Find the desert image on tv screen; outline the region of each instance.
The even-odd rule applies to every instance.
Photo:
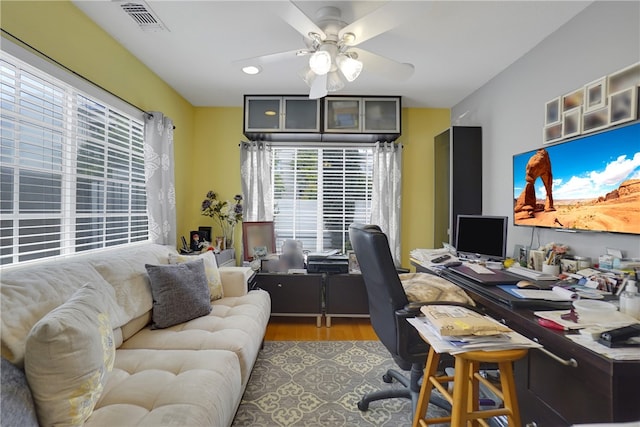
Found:
[[[513,161],[514,222],[517,225],[547,227],[580,230],[640,234],[640,122],[583,137],[514,156]]]

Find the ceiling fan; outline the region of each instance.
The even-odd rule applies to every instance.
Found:
[[[361,18],[349,24],[342,20],[341,10],[334,6],[324,6],[318,10],[314,21],[292,2],[279,2],[279,14],[286,22],[303,36],[307,48],[260,56],[239,61],[244,64],[257,65],[303,56],[309,56],[308,64],[298,73],[310,88],[309,98],[318,99],[343,88],[347,82],[353,82],[364,69],[397,80],[407,80],[413,73],[415,67],[411,64],[398,62],[357,47],[361,43],[392,29],[410,17],[411,10],[406,2],[389,2]]]

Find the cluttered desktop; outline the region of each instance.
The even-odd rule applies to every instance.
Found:
[[[438,249],[415,249],[411,251],[411,262],[416,271],[439,275],[462,288],[486,313],[526,337],[542,345],[516,365],[515,374],[523,424],[534,422],[538,425],[567,426],[580,423],[602,423],[640,421],[640,408],[637,404],[637,385],[640,381],[640,308],[637,304],[636,270],[626,271],[596,268],[584,265],[579,268],[563,269],[560,260],[569,258],[568,253],[545,253],[545,247],[539,251],[553,261],[557,269],[536,269],[527,256],[521,266],[520,260],[507,258],[501,245],[490,248],[460,252],[451,244]],[[574,268],[573,263],[564,263]]]

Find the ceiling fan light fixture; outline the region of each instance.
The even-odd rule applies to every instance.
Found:
[[[341,90],[345,87],[345,83],[344,79],[341,74],[338,70],[328,73],[327,78],[327,84],[326,88],[328,92],[333,92]]]
[[[312,71],[318,75],[322,75],[326,74],[330,71],[331,67],[331,56],[329,52],[323,50],[319,50],[314,52],[309,59],[309,66]]]
[[[354,59],[347,55],[343,54],[339,54],[336,58],[336,62],[338,67],[348,82],[352,82],[357,79],[361,72],[363,68],[363,63],[356,59]]]
[[[307,86],[311,87],[317,75],[308,67],[310,66],[306,66],[298,72],[298,74],[301,78],[307,85]]]

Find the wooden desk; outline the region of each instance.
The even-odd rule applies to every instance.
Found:
[[[539,325],[531,309],[519,308],[513,309],[501,301],[504,291],[498,288],[480,285],[470,280],[445,271],[442,276],[466,290],[470,296],[492,316],[528,338],[536,340],[544,346],[544,351],[534,349],[529,351],[528,357],[516,363],[515,368],[516,387],[520,404],[523,425],[542,426],[567,426],[577,423],[625,422],[640,420],[640,402],[638,395],[640,380],[640,361],[615,361],[591,351],[566,338],[566,333],[545,328]],[[417,271],[431,272],[415,262]]]

